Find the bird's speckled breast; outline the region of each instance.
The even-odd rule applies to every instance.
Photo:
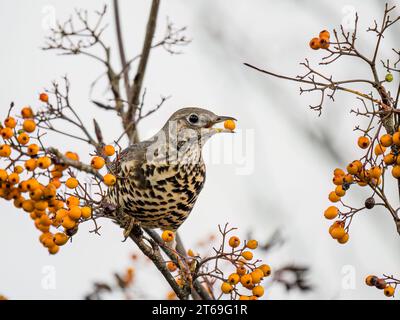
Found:
[[[205,166],[201,158],[199,162],[182,162],[173,164],[144,162],[139,165],[138,162],[132,161],[122,162],[120,167],[119,178],[116,185],[110,194],[112,200],[117,204],[123,208],[125,213],[140,221],[143,227],[175,230],[183,223],[190,213],[199,194],[205,182]]]

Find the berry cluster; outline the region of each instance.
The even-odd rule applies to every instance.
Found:
[[[400,283],[400,281],[391,277],[386,276],[383,278],[378,278],[378,277],[374,275],[370,275],[366,277],[365,282],[368,286],[375,287],[378,289],[383,290],[384,295],[388,297],[394,297],[395,292],[397,287]]]
[[[85,184],[78,180],[76,170],[65,161],[80,164],[78,153],[69,151],[63,154],[61,158],[45,148],[40,130],[41,126],[40,114],[35,115],[31,107],[23,107],[19,116],[14,117],[10,115],[13,106],[12,104],[8,116],[0,126],[0,132],[3,142],[0,146],[0,157],[4,165],[0,170],[0,197],[9,201],[13,201],[13,205],[28,213],[33,221],[35,226],[41,233],[39,240],[50,254],[56,254],[59,250],[77,230],[79,223],[92,218],[93,202],[90,198]],[[115,155],[115,150],[113,146],[105,145],[101,156],[97,155],[92,158],[91,167],[103,178],[98,180],[98,184],[104,183],[107,187],[116,183],[116,177],[109,173],[101,176],[99,172],[105,165],[105,158]],[[49,99],[47,93],[41,93],[39,99],[49,106]]]
[[[325,30],[323,30],[319,33],[319,37],[315,37],[310,40],[309,45],[313,50],[324,49],[328,49],[330,44],[330,35],[329,31]]]

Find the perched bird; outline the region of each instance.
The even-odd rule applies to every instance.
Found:
[[[111,170],[117,177],[117,182],[110,190],[107,198],[109,202],[125,215],[131,217],[144,228],[159,228],[166,230],[176,231],[189,215],[205,183],[206,170],[202,155],[202,148],[207,140],[216,133],[223,132],[233,132],[233,130],[216,128],[216,124],[235,118],[224,116],[218,116],[207,110],[193,107],[180,109],[172,115],[161,130],[150,139],[130,146],[121,152],[111,166]]]

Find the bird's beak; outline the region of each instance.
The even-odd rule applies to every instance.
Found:
[[[222,128],[216,127],[216,125],[226,121],[229,120],[233,121],[237,121],[234,117],[228,116],[217,116],[212,122],[210,126],[213,129],[218,133],[223,132],[228,132],[233,133],[234,131],[234,122],[232,127],[224,125],[224,128]]]

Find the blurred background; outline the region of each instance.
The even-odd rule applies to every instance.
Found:
[[[208,251],[198,247],[198,243],[217,233],[217,225],[226,223],[239,228],[238,235],[242,237],[250,233],[260,241],[266,241],[279,229],[285,242],[261,257],[275,269],[288,264],[307,265],[310,269],[307,280],[314,288],[306,293],[296,290],[287,291],[279,284],[267,285],[266,299],[369,299],[384,298],[383,294],[364,285],[365,275],[383,273],[400,275],[400,243],[392,219],[387,212],[379,208],[357,215],[350,230],[350,241],[344,246],[338,245],[328,234],[329,223],[323,218],[323,212],[328,205],[327,195],[332,188],[332,171],[361,156],[356,146],[357,133],[352,131],[358,120],[349,111],[358,104],[354,96],[341,93],[336,95],[335,102],[327,101],[320,117],[307,106],[319,102],[319,94],[299,95],[298,85],[258,73],[244,66],[246,62],[277,72],[294,76],[304,72],[299,63],[308,57],[313,65],[317,64],[324,52],[309,50],[308,41],[323,29],[332,30],[342,23],[350,32],[355,11],[360,15],[359,49],[369,55],[376,37],[363,31],[383,14],[383,1],[275,1],[170,0],[161,2],[156,38],[162,38],[168,17],[177,27],[188,26],[185,35],[193,41],[178,55],[171,55],[162,49],[152,50],[144,85],[147,90],[145,105],[149,108],[158,103],[161,95],[172,96],[160,110],[139,124],[140,139],[146,139],[159,130],[172,112],[184,106],[193,105],[207,108],[218,114],[229,115],[238,118],[238,133],[233,136],[217,136],[204,149],[208,164],[207,183],[190,217],[180,230],[186,246],[202,253]],[[114,114],[99,110],[89,99],[107,97],[105,82],[101,79],[89,97],[90,85],[103,71],[98,63],[83,56],[58,56],[53,52],[40,50],[54,18],[63,21],[73,13],[74,8],[84,8],[90,12],[102,8],[102,1],[13,0],[0,2],[0,28],[2,36],[0,94],[1,117],[5,117],[11,100],[19,107],[26,105],[38,106],[38,94],[66,74],[71,82],[71,102],[89,124],[94,116],[103,128],[105,140],[111,142],[119,136],[121,129],[119,120]],[[37,240],[39,234],[28,216],[3,201],[0,205],[0,293],[11,299],[83,299],[95,281],[111,281],[114,272],[122,270],[131,264],[130,255],[137,252],[133,241],[122,242],[122,230],[108,221],[101,221],[101,237],[89,232],[93,226],[86,222],[71,242],[55,256],[50,256]],[[151,1],[121,1],[120,6],[123,33],[127,55],[131,57],[140,52]],[[136,268],[136,296],[144,298],[165,298],[168,287],[151,263],[141,262]],[[334,72],[336,78],[370,77],[367,68],[360,62],[344,58],[336,64],[321,68],[328,74]],[[105,41],[114,49],[113,62],[119,63],[111,2],[105,1],[107,7]],[[75,149],[85,161],[89,159],[88,147],[66,139],[48,136],[48,142],[59,146],[64,151]],[[387,34],[381,54],[384,59],[392,57],[391,48],[399,48],[398,24]],[[355,206],[361,206],[369,193],[352,191],[347,196]],[[54,285],[47,285],[49,275],[55,279]],[[398,201],[394,191],[391,199]]]

